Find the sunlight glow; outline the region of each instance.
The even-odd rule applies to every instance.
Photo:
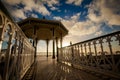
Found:
[[[63,42],[63,47],[68,46],[71,44],[68,42]]]

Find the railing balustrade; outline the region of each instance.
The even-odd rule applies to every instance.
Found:
[[[21,79],[32,64],[34,61],[34,56],[35,50],[31,43],[30,43],[28,39],[17,24],[16,24],[7,12],[4,7],[3,4],[2,5],[0,0],[0,80],[21,80]]]
[[[117,78],[120,78],[120,31],[119,31],[106,35],[92,39],[81,42],[74,44],[72,44],[72,45],[61,48],[58,49],[59,55],[59,62],[71,64],[72,66],[77,68],[84,69],[96,72],[109,76]]]

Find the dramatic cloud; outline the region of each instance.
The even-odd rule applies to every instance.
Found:
[[[25,6],[24,9],[27,10],[31,11],[34,10],[42,14],[43,15],[50,15],[50,13],[47,9],[42,3],[38,1],[35,3],[34,0],[29,0],[29,3],[28,0],[22,0],[22,4],[26,5]]]
[[[18,4],[23,0],[1,0],[3,1],[10,4],[11,5]]]
[[[78,13],[70,17],[67,17],[67,20],[66,18],[62,18],[58,16],[54,17],[54,19],[59,20],[60,20],[69,31],[69,35],[64,38],[65,40],[65,42],[70,42],[67,40],[73,40],[71,41],[75,42],[81,39],[82,36],[82,40],[88,39],[90,37],[94,37],[102,35],[104,33],[101,29],[104,23],[108,26],[106,27],[110,27],[114,25],[120,25],[120,4],[119,6],[120,0],[117,1],[113,0],[95,0],[91,3],[90,4],[87,8],[88,8],[88,12],[86,18],[86,20],[81,22],[80,20],[79,22],[79,19],[81,15],[82,14]],[[75,0],[67,0],[67,2],[65,3],[71,4],[75,4]]]
[[[110,26],[115,25],[120,25],[120,4],[119,6],[120,0],[114,1],[116,0],[96,0],[98,1],[94,0],[93,3],[92,2],[89,6],[89,9],[88,18],[94,22],[98,23],[105,22]]]
[[[16,9],[16,11],[15,9],[13,13],[12,11],[12,15],[16,16],[16,17],[24,19],[25,18],[27,17],[25,16],[23,10],[21,9]]]
[[[63,23],[65,27],[69,29],[69,33],[73,35],[80,35],[78,36],[83,35],[88,35],[96,32],[100,27],[100,25],[94,23],[90,20],[88,20],[81,22],[79,21],[80,15],[80,13],[78,13],[72,16],[67,20],[68,19],[64,19],[60,17],[54,17],[54,19],[59,20]]]
[[[69,30],[69,32],[68,36],[65,37],[64,40],[67,43],[65,44],[69,44],[70,40],[74,43],[75,42],[79,42],[79,41],[91,38],[98,36],[99,36],[106,33],[111,31],[114,30],[115,26],[120,27],[120,0],[93,0],[89,3],[91,4],[85,4],[87,3],[82,4],[82,6],[80,10],[74,10],[76,9],[80,6],[83,1],[84,0],[63,0],[60,4],[60,0],[1,0],[5,3],[8,4],[8,9],[12,15],[16,17],[16,18],[20,18],[23,19],[27,17],[27,15],[31,15],[33,17],[37,17],[39,16],[36,12],[44,16],[48,15],[47,16],[51,19],[51,17],[53,17],[52,19],[58,20],[62,22],[65,27]],[[69,6],[71,7],[71,5],[73,9],[69,9]],[[15,7],[17,6],[20,6],[20,8]],[[73,5],[76,5],[74,8]],[[66,4],[67,6],[66,8]],[[58,12],[60,13],[57,13]],[[27,13],[29,14],[26,14]]]
[[[103,33],[98,31],[100,31],[100,28],[101,24],[97,24],[92,21],[89,19],[85,21],[82,22],[80,21],[79,20],[81,13],[78,13],[72,16],[68,19],[64,19],[60,17],[54,17],[54,19],[59,20],[62,22],[65,27],[69,30],[69,34],[64,38],[65,43],[68,44],[69,44],[70,40],[69,42],[70,39],[74,44],[77,40],[77,42],[83,40],[88,39],[90,36],[91,35],[94,37],[99,35]],[[98,32],[100,33],[97,33]]]
[[[17,9],[9,7],[6,8],[8,9],[10,14],[12,15],[15,20],[15,21],[19,21],[19,19],[24,19],[28,17],[25,15],[25,13],[24,9]]]
[[[54,6],[59,6],[60,4],[59,5],[59,0],[42,0],[40,1],[44,4],[48,4],[46,5],[52,10],[58,10],[58,8]]]
[[[74,26],[74,24],[78,22],[80,15],[80,13],[78,13],[74,15],[69,18],[66,16],[64,17],[69,19],[65,19],[58,16],[52,17],[55,19],[61,21],[68,30],[72,27]]]
[[[97,32],[100,28],[100,26],[91,22],[92,21],[87,21],[85,22],[78,22],[70,29],[70,33],[73,35],[80,36],[78,37],[83,36],[84,36],[92,34]]]
[[[9,10],[11,14],[14,15],[14,17],[21,18],[24,19],[25,18],[25,16],[23,17],[23,15],[25,15],[24,12],[27,12],[27,11],[33,11],[33,10],[43,15],[50,15],[50,12],[47,10],[47,8],[44,6],[43,3],[39,1],[35,2],[35,0],[5,0],[3,1],[6,5],[11,5],[11,6],[7,7],[8,9],[11,9]],[[22,4],[24,6],[21,9],[15,9],[16,7],[14,8],[14,7],[11,7],[19,4]],[[21,13],[21,16],[19,14]],[[14,11],[13,9],[15,9]],[[18,11],[19,11],[19,12]],[[21,12],[20,11],[21,11]],[[20,12],[20,13],[19,12]],[[15,15],[14,14],[15,14]],[[32,15],[32,14],[31,15]]]
[[[39,12],[43,15],[50,15],[50,13],[45,6],[41,5],[42,6],[37,6],[40,8],[35,8],[36,12],[38,9],[38,13]]]
[[[77,6],[81,5],[81,4],[83,0],[67,0],[66,3],[69,4],[73,4]]]

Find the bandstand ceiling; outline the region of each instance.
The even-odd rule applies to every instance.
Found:
[[[68,31],[60,21],[50,20],[43,19],[33,18],[28,18],[22,21],[18,22],[18,24],[21,28],[28,38],[33,38],[34,36],[34,29],[36,29],[36,35],[38,40],[44,40],[49,39],[49,40],[53,39],[53,29],[54,27],[55,37],[60,38],[61,38],[61,34],[62,34],[62,38],[63,37],[68,34]]]

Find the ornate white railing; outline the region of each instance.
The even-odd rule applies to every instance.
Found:
[[[70,64],[74,67],[82,69],[85,69],[97,72],[108,76],[116,78],[120,78],[120,31],[119,31],[106,35],[92,39],[77,43],[66,47],[61,48],[60,47],[58,52],[59,54],[59,62],[66,63],[66,64]]]
[[[35,51],[33,46],[32,45],[29,41],[28,39],[22,31],[20,27],[16,24],[10,16],[10,15],[7,11],[3,4],[2,4],[0,0],[0,80],[20,80],[28,69],[30,67],[34,61],[34,55]]]

